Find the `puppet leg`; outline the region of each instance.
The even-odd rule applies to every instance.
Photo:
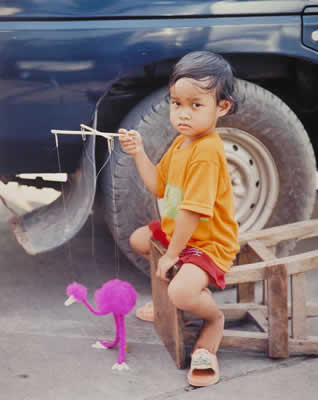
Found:
[[[91,346],[98,349],[112,348],[113,347],[119,342],[120,338],[119,323],[118,316],[114,314],[113,313],[116,329],[116,336],[114,341],[112,342],[106,342],[103,340],[99,340],[94,344]]]
[[[129,369],[128,365],[124,362],[125,360],[125,352],[126,336],[125,327],[124,316],[119,314],[118,318],[119,330],[119,350],[118,359],[117,363],[113,365],[112,369],[116,369],[120,370],[125,369]]]
[[[125,361],[125,347],[126,337],[124,316],[120,315],[119,317],[120,335],[119,350],[118,363],[120,364]]]

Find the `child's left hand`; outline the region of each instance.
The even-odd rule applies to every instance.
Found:
[[[166,254],[165,254],[159,259],[158,263],[157,274],[156,272],[157,277],[163,280],[168,281],[169,281],[167,274],[170,268],[172,268],[177,262],[179,258],[178,257],[172,258],[170,257]]]

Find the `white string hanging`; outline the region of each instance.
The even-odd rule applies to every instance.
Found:
[[[108,155],[99,170],[96,174],[95,181],[95,185],[96,185],[98,177],[101,172],[106,166],[110,161],[111,175],[112,182],[114,179],[114,173],[112,159],[112,153],[114,149],[114,137],[124,136],[118,133],[102,132],[83,124],[80,124],[80,131],[60,130],[52,129],[51,133],[55,135],[56,146],[58,154],[58,158],[60,173],[61,171],[60,158],[59,156],[57,135],[61,134],[72,135],[81,135],[83,141],[86,141],[86,135],[101,136],[107,140],[108,151]],[[115,241],[115,270],[116,278],[119,278],[119,272],[120,268],[119,261],[119,253],[117,244]],[[91,223],[92,229],[92,254],[93,258],[95,257],[94,232],[95,233],[93,219]],[[85,155],[90,163],[95,167],[95,164],[86,151]]]
[[[64,190],[64,186],[65,185],[61,184],[61,190],[63,206],[64,218],[66,224],[65,231],[69,230],[69,221],[67,212],[66,207],[65,194]],[[57,156],[59,173],[62,173],[61,163],[59,149],[58,135],[55,132],[55,139]],[[73,259],[72,251],[70,242],[68,241],[67,245],[68,251],[69,260],[72,270],[74,266]]]
[[[123,136],[123,134],[118,133],[102,132],[88,126],[84,124],[80,124],[81,131],[65,130],[61,130],[51,129],[51,133],[55,135],[57,145],[58,147],[57,136],[58,134],[75,135],[81,135],[84,142],[86,140],[86,136],[88,135],[101,136],[107,140],[108,152],[108,156],[96,175],[95,182],[96,184],[98,176],[105,167],[109,161],[113,150],[114,150],[114,138],[117,137]],[[92,165],[94,164],[87,153],[86,156]]]

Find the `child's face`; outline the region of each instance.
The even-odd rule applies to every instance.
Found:
[[[202,87],[202,83],[190,78],[180,78],[170,89],[170,120],[174,128],[182,135],[186,137],[186,141],[190,143],[194,140],[202,136],[212,133],[215,129],[218,118],[226,114],[231,106],[231,102],[224,100],[217,105],[216,102],[215,90],[207,90]]]

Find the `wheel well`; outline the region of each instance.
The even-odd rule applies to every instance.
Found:
[[[230,61],[233,67],[235,76],[250,81],[271,91],[283,100],[296,114],[303,124],[309,135],[317,157],[318,153],[318,141],[315,137],[314,130],[314,120],[318,107],[318,65],[305,60],[278,55],[250,54],[224,54],[224,57]],[[118,129],[120,122],[135,105],[144,98],[159,88],[167,85],[168,78],[176,59],[166,59],[143,66],[133,74],[125,76],[113,83],[98,103],[98,119],[97,123],[98,129],[106,131],[114,131]],[[97,154],[97,160],[104,156]]]
[[[238,54],[226,56],[234,67],[235,76],[252,82],[270,91],[275,94],[285,102],[296,114],[303,124],[311,140],[317,159],[318,153],[318,140],[315,131],[315,124],[318,107],[318,65],[306,60],[283,56],[273,55],[256,55],[250,54],[246,55]]]

